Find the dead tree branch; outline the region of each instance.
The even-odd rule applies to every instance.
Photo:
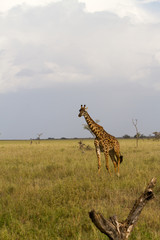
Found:
[[[125,221],[121,222],[118,222],[118,218],[115,216],[109,218],[109,220],[104,219],[104,218],[101,213],[96,213],[93,209],[89,214],[90,217],[92,221],[99,230],[106,235],[112,240],[127,240],[129,237],[136,223],[141,212],[149,200],[153,199],[154,195],[152,190],[154,187],[156,183],[156,179],[154,177],[147,186],[145,190],[141,195],[135,202],[128,216]]]
[[[136,130],[136,136],[135,134],[136,140],[136,145],[138,148],[138,142],[140,135],[139,131],[138,130],[137,124],[138,120],[137,119],[133,120],[135,119],[132,119],[132,122]]]
[[[91,148],[88,144],[86,147],[86,143],[85,145],[82,141],[79,141],[78,144],[79,144],[79,148],[82,152],[83,154],[84,152],[84,150],[92,150],[92,146]]]

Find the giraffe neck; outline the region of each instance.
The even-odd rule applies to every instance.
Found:
[[[86,121],[86,122],[88,125],[93,134],[98,138],[102,137],[102,135],[104,131],[103,127],[99,125],[92,119],[88,113],[89,112],[85,112],[84,117]]]

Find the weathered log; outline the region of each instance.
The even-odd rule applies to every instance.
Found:
[[[149,183],[146,188],[144,192],[141,195],[135,202],[126,220],[119,222],[117,217],[115,216],[109,218],[109,220],[106,220],[100,213],[96,213],[93,209],[89,214],[90,217],[92,221],[99,230],[106,235],[112,240],[127,240],[129,237],[137,221],[140,214],[147,202],[154,198],[154,195],[152,190],[154,187],[156,183],[156,179],[154,177]]]

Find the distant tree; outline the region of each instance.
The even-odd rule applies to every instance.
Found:
[[[132,119],[132,122],[136,130],[136,135],[134,136],[136,139],[136,145],[138,148],[138,141],[140,137],[141,134],[140,133],[138,130],[137,124],[138,120],[136,119]]]
[[[159,140],[160,138],[160,132],[156,132],[158,131],[152,133],[156,136],[154,136],[155,140]]]
[[[130,138],[131,137],[127,134],[126,134],[122,137],[126,139]]]
[[[87,124],[81,124],[83,125],[83,129],[87,130],[94,136],[95,136],[93,132],[92,132]],[[101,121],[97,119],[96,118],[95,122],[98,123]]]
[[[144,134],[140,134],[140,138],[143,138],[141,139],[146,138],[147,138]]]
[[[40,133],[36,135],[38,135],[37,139],[38,141],[38,143],[40,143],[40,140],[42,139],[40,139],[43,134],[44,133]]]

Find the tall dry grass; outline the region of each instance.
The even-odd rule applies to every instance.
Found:
[[[79,149],[78,140],[54,140],[52,141],[41,141],[39,145],[35,140],[31,146],[29,141],[0,141],[0,239],[5,240],[99,240],[108,239],[97,230],[89,219],[88,212],[93,209],[102,213],[105,218],[116,214],[121,221],[126,218],[136,198],[141,194],[149,180],[153,177],[157,177],[157,183],[154,190],[156,198],[149,203],[143,211],[130,239],[135,240],[141,239],[146,240],[160,240],[160,216],[159,212],[160,208],[160,185],[159,181],[160,167],[160,142],[151,140],[140,140],[138,149],[135,140],[120,140],[121,151],[124,157],[124,160],[120,167],[120,179],[114,175],[114,169],[110,160],[110,166],[112,173],[112,177],[109,176],[105,168],[105,164],[104,157],[102,157],[102,166],[100,175],[98,175],[97,168],[97,161],[93,143],[93,140],[83,140],[84,144],[92,146],[93,150],[82,153]]]

